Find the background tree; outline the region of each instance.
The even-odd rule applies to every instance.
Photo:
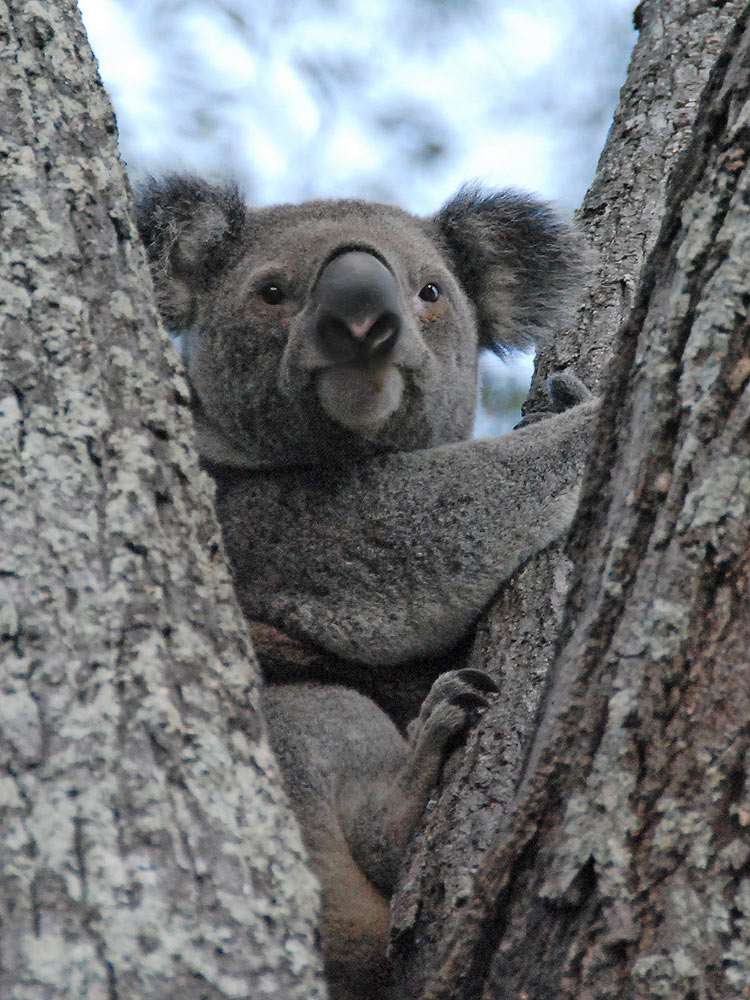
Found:
[[[632,43],[631,0],[410,0],[274,0],[79,0],[84,20],[117,114],[121,148],[132,180],[175,170],[238,180],[248,200],[261,204],[325,197],[355,196],[394,202],[418,214],[432,213],[468,178],[499,187],[511,185],[542,194],[572,213],[589,183],[610,122]],[[531,374],[531,358],[512,354],[501,361],[487,351],[481,361],[478,436],[502,433],[517,423]]]
[[[190,169],[204,176],[237,177],[250,201],[265,203],[317,197],[355,196],[393,201],[416,213],[432,213],[466,178],[481,177],[496,185],[519,184],[561,201],[571,210],[581,201],[606,135],[633,41],[630,0],[410,0],[347,0],[190,0],[80,0],[83,19],[117,113],[122,149],[132,175]]]

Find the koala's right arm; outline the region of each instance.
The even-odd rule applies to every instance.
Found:
[[[218,510],[242,608],[249,618],[266,621],[350,660],[383,665],[444,652],[461,640],[501,585],[528,558],[567,531],[576,507],[581,475],[597,404],[591,401],[500,438],[473,441],[414,452],[390,454],[338,468],[248,474],[219,489]]]

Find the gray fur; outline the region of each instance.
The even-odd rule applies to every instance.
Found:
[[[479,348],[518,347],[551,327],[579,268],[575,239],[544,205],[522,195],[464,189],[432,218],[420,219],[392,206],[333,200],[250,210],[234,190],[178,177],[147,188],[140,201],[139,222],[165,323],[184,338],[185,362],[194,397],[198,447],[217,484],[217,508],[241,606],[248,618],[273,626],[296,639],[341,658],[341,682],[347,682],[346,661],[384,672],[417,657],[442,656],[463,639],[497,590],[526,559],[567,531],[575,506],[595,405],[574,376],[555,376],[549,385],[552,405],[561,412],[497,440],[471,441]],[[483,703],[481,674],[463,671],[441,677],[427,698],[409,745],[372,701],[339,685],[290,684],[269,687],[264,701],[271,734],[325,896],[322,933],[333,998],[381,996],[387,905],[403,850],[436,781],[448,746],[471,718],[466,705]]]
[[[224,482],[216,500],[228,551],[234,564],[238,596],[247,614],[310,640],[341,657],[380,667],[448,651],[466,634],[500,585],[532,554],[565,533],[576,507],[582,461],[586,452],[593,404],[587,404],[506,436],[410,452],[390,453],[350,464],[255,474]]]

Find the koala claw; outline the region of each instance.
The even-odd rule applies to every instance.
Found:
[[[464,668],[456,671],[450,671],[442,675],[444,677],[453,674],[464,683],[473,685],[477,689],[486,693],[493,694],[499,693],[499,687],[489,673],[483,670],[472,668]]]
[[[552,373],[545,382],[549,399],[552,405],[550,409],[530,412],[524,415],[521,421],[514,426],[514,430],[523,428],[539,422],[593,399],[593,394],[578,377],[571,372],[565,371]]]
[[[490,696],[498,692],[498,687],[487,672],[470,668],[444,672],[436,680],[422,705],[419,715],[408,727],[409,742],[415,749],[422,748],[426,743],[434,751],[439,743],[445,746],[472,724],[477,712],[487,707]]]
[[[549,395],[554,405],[556,412],[561,412],[579,404],[584,403],[593,398],[593,394],[578,377],[571,372],[564,371],[552,373],[548,378],[546,384]]]

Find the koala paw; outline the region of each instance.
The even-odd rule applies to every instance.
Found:
[[[519,429],[549,418],[557,414],[572,408],[593,398],[593,394],[578,377],[571,372],[553,372],[547,379],[546,386],[551,408],[525,414],[522,419],[513,429]]]
[[[593,398],[593,394],[578,377],[571,372],[555,372],[549,376],[546,383],[548,392],[556,412],[562,412]]]
[[[422,705],[419,715],[408,727],[409,742],[416,753],[445,754],[474,722],[479,712],[488,706],[490,695],[497,693],[498,687],[488,674],[480,670],[465,668],[444,673],[436,679]]]

